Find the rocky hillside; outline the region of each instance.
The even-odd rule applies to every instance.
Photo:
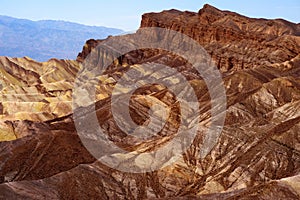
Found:
[[[0,140],[11,140],[33,133],[24,125],[29,121],[44,121],[59,118],[72,113],[72,90],[74,80],[79,68],[79,62],[68,60],[62,60],[52,59],[47,62],[41,63],[35,61],[27,57],[23,58],[14,58],[0,57],[0,66],[1,78],[0,83],[2,88],[0,94],[1,103],[0,118]],[[20,121],[16,124],[10,122],[18,120]]]
[[[141,27],[158,27],[170,29],[186,34],[202,45],[212,58],[221,72],[227,98],[227,107],[225,124],[217,143],[205,158],[201,158],[201,149],[204,138],[203,131],[199,131],[192,144],[173,164],[152,172],[138,173],[123,172],[111,168],[96,160],[84,146],[78,134],[78,128],[75,123],[79,119],[89,119],[95,114],[100,125],[113,143],[128,151],[140,151],[147,152],[165,145],[175,136],[180,124],[180,107],[173,93],[167,88],[157,84],[143,86],[133,92],[130,102],[130,115],[135,123],[141,125],[149,119],[148,111],[151,103],[146,100],[145,96],[152,101],[170,108],[171,113],[166,124],[158,134],[142,142],[124,133],[117,125],[113,117],[111,106],[113,89],[126,71],[132,70],[150,77],[158,74],[140,70],[140,66],[152,63],[167,65],[181,73],[188,81],[194,90],[201,107],[199,127],[209,127],[211,105],[209,92],[202,77],[194,70],[189,62],[178,55],[159,49],[140,49],[123,55],[113,62],[104,73],[92,80],[99,83],[96,88],[95,105],[79,106],[74,115],[69,103],[81,98],[83,103],[86,96],[76,96],[72,98],[73,83],[79,71],[89,78],[89,71],[82,70],[83,63],[94,50],[101,60],[107,57],[107,52],[94,49],[97,45],[109,40],[89,40],[75,61],[53,60],[41,64],[28,58],[15,59],[2,57],[0,61],[1,82],[0,155],[0,199],[157,199],[300,199],[300,33],[300,26],[280,19],[273,20],[249,18],[229,11],[221,11],[209,5],[205,5],[198,13],[173,10],[144,14],[142,18]],[[166,74],[164,78],[169,80],[176,88],[182,88],[182,83]],[[133,156],[132,161],[138,166],[143,164],[152,165],[146,160],[141,161]],[[114,38],[122,40],[128,36],[118,36]],[[193,121],[192,115],[187,121]],[[130,152],[124,157],[131,157]],[[158,118],[160,113],[155,113]]]

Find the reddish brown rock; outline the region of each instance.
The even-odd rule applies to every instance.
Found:
[[[202,106],[200,124],[205,126],[210,115],[210,97],[204,82],[196,71],[183,59],[166,51],[143,49],[128,53],[109,66],[97,91],[99,98],[95,105],[78,108],[78,115],[67,115],[40,122],[10,120],[4,124],[10,124],[13,130],[24,130],[26,136],[17,140],[0,143],[0,199],[27,199],[166,199],[299,199],[300,147],[300,64],[299,25],[282,20],[251,19],[229,11],[221,11],[207,4],[197,13],[174,10],[144,14],[142,20],[141,27],[162,27],[178,31],[190,36],[199,42],[212,56],[221,70],[227,97],[227,112],[225,124],[218,142],[203,160],[199,155],[204,136],[199,133],[188,150],[174,164],[152,172],[135,174],[122,172],[110,168],[95,160],[83,146],[76,132],[73,119],[88,118],[95,114],[100,124],[115,144],[127,150],[143,149],[150,150],[163,146],[167,140],[171,139],[178,126],[178,108],[174,96],[165,88],[158,85],[150,85],[140,88],[131,96],[130,113],[137,125],[147,121],[149,105],[140,96],[148,95],[171,107],[173,112],[167,124],[158,136],[145,141],[134,140],[118,128],[112,117],[110,93],[124,72],[133,67],[150,62],[164,64],[176,69],[184,75],[192,86]],[[89,40],[77,60],[82,62],[96,45],[101,41]],[[32,76],[32,81],[37,84],[39,79]],[[55,79],[55,88],[60,86]],[[179,88],[181,83],[173,82]],[[51,75],[47,80],[56,77]]]
[[[209,5],[205,5],[198,13],[177,11],[177,10],[164,11],[160,13],[146,13],[142,17],[141,27],[161,27],[170,29],[181,32],[191,37],[199,42],[209,53],[215,61],[219,68],[223,71],[236,70],[255,67],[261,65],[266,65],[285,61],[293,58],[298,55],[300,42],[299,38],[300,34],[300,25],[279,19],[274,20],[256,19],[245,17],[233,12],[225,11],[221,11]]]
[[[79,53],[77,57],[77,61],[81,62],[86,58],[93,48],[94,48],[103,40],[99,40],[91,39],[87,41],[86,42],[86,43],[83,48],[82,50],[83,51]]]

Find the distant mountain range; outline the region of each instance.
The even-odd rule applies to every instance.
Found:
[[[100,26],[88,26],[76,23],[62,21],[48,20],[34,21],[23,19],[19,19],[0,15],[0,56],[21,57],[27,56],[39,61],[46,61],[51,58],[72,59],[76,59],[77,54],[81,49],[86,40],[93,38],[105,38],[110,35],[115,35],[124,32],[122,29],[109,28]]]

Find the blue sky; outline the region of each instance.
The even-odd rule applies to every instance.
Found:
[[[260,0],[243,1],[233,0],[209,0],[205,1],[195,0],[163,0],[159,1],[151,0],[129,0],[125,1],[117,0],[110,0],[106,1],[96,0],[15,0],[1,0],[0,15],[6,15],[14,17],[34,20],[49,19],[70,21],[90,25],[96,25],[120,28],[127,31],[135,30],[139,27],[141,15],[146,12],[158,12],[164,10],[173,8],[183,10],[198,11],[206,2],[223,10],[230,10],[252,17],[275,18],[283,18],[300,24],[300,0],[272,0],[274,1]]]

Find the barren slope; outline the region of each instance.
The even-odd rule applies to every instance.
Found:
[[[129,53],[121,57],[109,67],[105,74],[97,78],[101,84],[97,86],[96,105],[79,108],[80,115],[71,115],[72,110],[66,107],[72,99],[70,95],[74,78],[82,62],[90,52],[101,40],[89,40],[79,55],[77,61],[64,61],[52,60],[47,63],[37,63],[26,58],[22,59],[1,58],[0,69],[4,77],[1,81],[3,86],[1,93],[3,99],[0,129],[2,137],[11,131],[13,136],[5,136],[3,140],[19,139],[0,143],[0,198],[47,199],[130,199],[286,199],[300,199],[300,46],[299,25],[282,20],[251,19],[228,11],[221,11],[206,4],[198,13],[184,12],[174,10],[144,14],[140,27],[161,27],[176,30],[188,35],[198,41],[210,54],[222,72],[227,98],[227,114],[224,128],[217,144],[204,159],[200,159],[200,151],[203,141],[203,133],[199,133],[190,148],[173,164],[154,172],[134,174],[117,171],[98,162],[83,146],[76,132],[73,118],[90,118],[95,112],[99,122],[114,143],[127,150],[143,149],[150,150],[158,148],[174,136],[180,122],[176,97],[165,88],[159,85],[150,85],[140,88],[132,95],[130,107],[131,116],[138,125],[148,120],[148,103],[142,96],[147,95],[172,109],[172,114],[163,130],[157,136],[145,141],[134,140],[131,136],[124,133],[117,126],[112,115],[110,93],[124,72],[150,62],[165,64],[181,72],[192,86],[202,106],[200,126],[207,126],[210,115],[210,99],[208,91],[203,80],[184,59],[164,51],[144,49]],[[182,83],[171,80],[176,87],[182,87]],[[99,51],[100,57],[106,57],[105,52]],[[59,107],[57,102],[65,105]]]

